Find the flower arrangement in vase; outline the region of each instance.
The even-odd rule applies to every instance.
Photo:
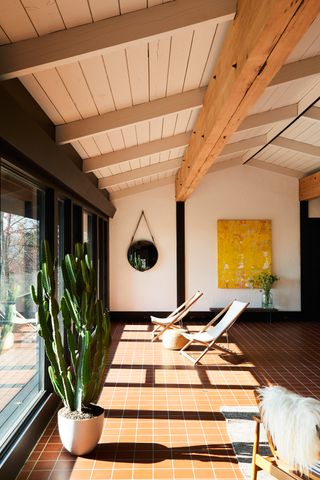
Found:
[[[263,271],[251,277],[248,281],[252,288],[259,288],[262,292],[262,302],[261,304],[262,308],[273,308],[273,300],[272,296],[271,289],[274,283],[279,280],[279,277],[270,273],[270,272]]]

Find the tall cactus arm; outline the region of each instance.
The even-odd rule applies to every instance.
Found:
[[[65,406],[67,407],[69,406],[65,403],[65,399],[63,391],[63,387],[61,384],[59,377],[55,375],[53,368],[50,366],[49,365],[48,370],[49,374],[52,385],[55,392],[61,399]]]
[[[110,327],[110,319],[108,313],[104,313],[102,307],[102,303],[99,301],[96,307],[96,313],[98,320],[97,332],[98,338],[98,344],[96,348],[94,359],[93,368],[94,373],[95,371],[95,380],[93,386],[92,396],[92,400],[94,403],[98,401],[100,395],[105,381],[106,372],[108,365],[108,355],[109,347],[111,342]]]
[[[77,362],[76,357],[77,359],[77,348],[75,338],[73,334],[72,329],[71,317],[64,297],[62,297],[61,302],[61,309],[63,320],[65,330],[67,338],[67,341],[71,359],[73,371],[75,373],[77,368],[76,364]]]
[[[74,398],[72,390],[67,374],[67,368],[65,360],[64,353],[61,336],[59,328],[59,323],[58,316],[59,310],[57,302],[55,298],[52,298],[50,304],[50,310],[52,327],[53,345],[58,365],[59,370],[59,374],[61,377],[66,399],[68,405],[71,410],[74,408]]]
[[[82,408],[83,403],[84,393],[85,386],[88,381],[89,366],[88,364],[89,360],[90,342],[90,334],[88,331],[80,333],[79,363],[78,363],[77,378],[75,392],[75,407],[80,413]]]

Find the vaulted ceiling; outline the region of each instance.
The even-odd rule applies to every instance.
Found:
[[[236,0],[107,0],[1,0],[0,6],[0,76],[2,80],[17,77],[56,126],[56,143],[62,144],[70,143],[83,160],[83,172],[93,172],[99,180],[99,188],[108,190],[114,199],[169,183],[173,183],[185,157],[188,144],[199,123],[199,114],[207,105],[206,91],[221,55],[225,39],[229,38],[237,8]],[[239,165],[248,165],[300,178],[320,168],[320,17],[315,15],[301,38],[286,58],[284,64],[241,118],[234,132],[230,134],[205,171],[214,171]]]

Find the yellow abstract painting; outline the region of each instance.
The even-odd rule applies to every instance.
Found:
[[[218,220],[217,230],[218,240],[218,288],[249,288],[248,281],[252,276],[262,271],[271,271],[272,251],[271,220]]]

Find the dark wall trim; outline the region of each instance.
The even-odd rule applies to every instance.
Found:
[[[150,327],[151,329],[150,315],[161,317],[166,317],[172,312],[151,312],[141,311],[132,312],[124,311],[122,312],[119,311],[115,312],[110,312],[112,322],[150,323]],[[206,311],[197,311],[195,312],[190,312],[184,320],[184,323],[193,322],[204,324],[208,323],[217,313]],[[276,311],[278,312],[273,312],[271,318],[272,322],[281,321],[287,321],[304,320],[302,312],[298,311]],[[270,320],[269,312],[252,312],[248,311],[243,313],[237,321],[250,321],[269,322]]]
[[[308,243],[308,201],[301,201],[300,204],[300,251],[301,273],[301,311],[305,313],[308,311],[308,271],[309,255],[307,247]]]
[[[315,218],[309,217],[309,201],[300,201],[300,247],[301,269],[301,309],[304,315],[313,318],[318,315],[318,300],[320,293],[320,286],[318,281],[320,264],[320,252],[319,248],[320,236],[320,218]]]
[[[47,132],[42,129],[31,116],[28,115],[4,89],[0,86],[0,102],[1,106],[0,115],[0,137],[12,147],[31,160],[36,167],[47,173],[73,192],[81,196],[107,216],[113,216],[115,212],[115,208],[111,202],[92,184],[83,172],[81,172],[68,156],[60,149],[50,137]]]
[[[104,284],[106,287],[104,294],[104,304],[107,309],[111,308],[110,307],[110,272],[109,249],[109,219],[108,219],[104,221]]]
[[[185,300],[185,202],[176,202],[176,245],[177,279],[177,306],[181,305]]]
[[[41,435],[49,420],[59,406],[59,401],[56,395],[52,394],[43,399],[42,403],[35,408],[25,420],[5,451],[0,462],[0,477],[8,480],[15,479],[19,471],[24,464],[30,453],[30,445],[34,446]]]

